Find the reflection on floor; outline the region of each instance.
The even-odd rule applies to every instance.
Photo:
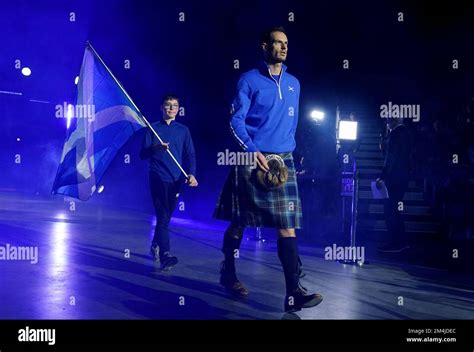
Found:
[[[325,260],[321,249],[304,246],[300,248],[305,274],[302,284],[311,291],[322,293],[324,300],[319,306],[289,315],[283,315],[284,281],[276,251],[276,241],[270,238],[265,243],[245,238],[237,265],[239,277],[250,290],[250,297],[244,301],[230,298],[218,283],[218,270],[222,255],[220,251],[222,234],[226,223],[210,221],[206,223],[176,218],[172,222],[172,251],[179,259],[178,265],[169,272],[162,273],[148,255],[154,219],[148,215],[122,208],[77,202],[74,212],[63,199],[27,199],[11,194],[0,194],[0,246],[38,247],[38,262],[11,260],[0,260],[0,319],[298,319],[474,319],[474,281],[472,276],[462,275],[454,276],[445,271],[411,266],[398,266],[375,262],[361,266],[343,265],[334,261]]]

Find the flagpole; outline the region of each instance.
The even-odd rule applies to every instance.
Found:
[[[104,66],[108,72],[118,85],[134,107],[138,111],[140,116],[143,120],[148,128],[150,129],[160,142],[160,143],[164,144],[163,140],[160,137],[145,117],[140,111],[136,105],[128,94],[125,89],[122,85],[116,78],[108,67],[102,59],[89,41],[85,44],[90,47],[90,48],[94,54]],[[169,148],[166,149],[168,153],[172,159],[176,164],[187,179],[190,177],[188,175],[179,163],[171,152]]]

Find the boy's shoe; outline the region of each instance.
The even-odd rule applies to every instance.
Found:
[[[150,248],[150,254],[154,261],[158,262],[159,260],[160,262],[159,253],[159,247],[157,246],[153,246],[153,244]]]
[[[170,253],[166,252],[160,259],[161,264],[160,269],[162,271],[168,271],[172,269],[178,262],[178,261],[177,257],[170,255]]]

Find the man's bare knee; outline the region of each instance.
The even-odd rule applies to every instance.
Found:
[[[285,238],[286,237],[296,237],[295,229],[293,228],[289,228],[291,229],[278,229],[278,236],[281,237]]]

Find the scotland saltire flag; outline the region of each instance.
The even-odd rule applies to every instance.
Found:
[[[63,149],[59,167],[52,190],[52,194],[62,194],[83,200],[88,200],[95,191],[105,172],[119,150],[137,131],[145,126],[143,117],[128,95],[89,43],[88,43],[85,50],[78,85],[76,102],[68,112],[71,124],[68,129],[67,136]]]

